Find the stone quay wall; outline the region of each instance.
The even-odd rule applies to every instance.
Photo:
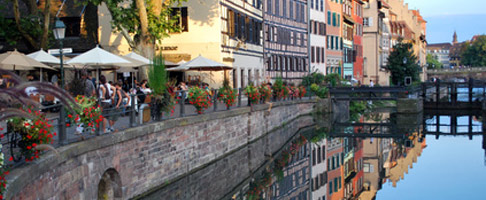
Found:
[[[128,199],[139,195],[151,189],[170,182],[202,167],[215,160],[244,146],[300,116],[311,113],[317,100],[297,100],[290,102],[283,102],[273,103],[272,110],[268,112],[268,104],[256,105],[252,108],[247,107],[226,111],[169,120],[132,128],[112,134],[95,137],[91,139],[57,148],[57,153],[49,152],[34,162],[15,169],[7,176],[8,183],[5,195],[6,199],[97,199],[103,197],[118,199]]]

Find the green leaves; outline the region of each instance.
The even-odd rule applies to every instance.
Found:
[[[436,56],[435,56],[431,54],[427,54],[426,58],[427,66],[430,69],[438,69],[442,67],[442,63],[437,60]]]
[[[103,1],[107,5],[108,9],[112,16],[112,26],[115,30],[120,32],[127,31],[129,34],[123,36],[128,37],[133,37],[131,38],[127,38],[128,41],[133,41],[134,43],[129,42],[131,47],[134,48],[141,43],[141,29],[141,20],[145,20],[148,21],[148,29],[150,41],[154,43],[161,40],[166,37],[168,37],[170,32],[176,32],[180,31],[179,21],[178,17],[170,16],[173,12],[171,7],[175,7],[180,6],[182,2],[187,0],[169,0],[165,1],[145,0],[147,19],[141,19],[136,4],[136,0],[131,1],[131,2],[128,6],[125,0],[88,0],[96,5],[100,5]],[[155,13],[154,3],[161,2],[163,3],[162,8],[160,13]]]
[[[150,65],[148,73],[148,81],[154,95],[165,95],[163,94],[167,92],[167,86],[168,76],[167,72],[165,68],[164,60],[161,54],[159,54],[153,58],[153,63]]]
[[[419,71],[420,67],[417,63],[417,58],[414,54],[412,49],[413,45],[410,43],[404,43],[402,39],[400,38],[397,43],[394,47],[388,58],[388,62],[387,67],[391,74],[392,84],[397,85],[402,85],[404,82],[404,78],[408,76],[412,77],[412,81],[419,81]]]
[[[481,35],[476,38],[471,44],[466,44],[466,49],[463,53],[461,59],[461,63],[464,65],[475,67],[485,67],[486,65],[486,35]]]

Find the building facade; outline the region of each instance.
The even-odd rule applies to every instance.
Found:
[[[361,0],[353,0],[352,5],[353,3],[352,12],[352,17],[355,23],[354,24],[353,48],[353,55],[354,53],[353,62],[353,78],[357,80],[361,83],[363,83],[363,40],[363,5],[363,1]]]
[[[316,71],[321,73],[326,74],[326,61],[325,57],[326,41],[326,23],[325,6],[326,0],[310,0],[309,11],[310,16],[309,23],[310,50],[309,51],[310,69],[311,73]]]
[[[450,58],[449,59],[450,48],[453,46],[449,43],[438,43],[434,44],[428,44],[427,47],[427,54],[430,54],[435,58],[442,64],[441,68],[449,68],[451,65],[449,60]],[[433,67],[434,68],[439,66],[427,66],[429,67]]]
[[[342,49],[343,51],[342,30],[342,1],[338,0],[327,0],[325,5],[326,9],[327,28],[326,31],[326,70],[327,74],[336,73],[342,75],[343,73],[342,66],[343,56]]]
[[[385,14],[388,10],[387,6],[382,4],[382,2],[378,0],[365,0],[363,6],[364,11],[363,14],[363,46],[367,50],[363,52],[363,78],[365,85],[372,81],[381,85],[389,85],[390,73],[386,70],[384,60],[388,58],[382,58],[386,53],[383,52],[383,28],[384,24]]]
[[[343,16],[342,36],[343,68],[343,77],[348,80],[353,79],[354,69],[353,65],[354,63],[354,43],[353,45],[354,37],[354,28],[355,22],[352,16],[353,4],[353,0],[344,0],[342,4],[342,18]]]
[[[327,161],[326,149],[327,139],[323,139],[316,143],[311,144],[312,151],[311,164],[311,177],[312,177],[311,181],[312,185],[311,189],[312,195],[312,199],[317,200],[322,200],[326,199],[327,191],[328,191],[327,184],[328,179],[327,176],[327,169],[326,165]]]
[[[308,50],[308,14],[307,1],[299,0],[265,0],[263,16],[264,22],[264,40],[265,75],[268,80],[280,77],[287,81],[297,83],[301,81],[301,77],[309,73]]]

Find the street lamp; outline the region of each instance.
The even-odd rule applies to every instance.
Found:
[[[55,24],[53,32],[56,40],[59,40],[60,46],[60,62],[61,80],[61,88],[64,88],[64,79],[63,60],[63,40],[65,36],[65,24],[58,18],[56,18]]]
[[[60,51],[59,49],[60,55],[60,61],[61,81],[61,89],[64,89],[64,79],[63,58],[63,41],[65,34],[65,26],[63,22],[58,18],[56,18],[55,24],[53,32],[56,40],[59,40],[60,46]],[[66,143],[66,137],[65,116],[65,112],[64,107],[61,107],[60,112],[60,122],[59,137],[59,141],[62,145]]]
[[[407,64],[407,58],[405,56],[403,59],[403,64]]]

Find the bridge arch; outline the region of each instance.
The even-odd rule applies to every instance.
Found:
[[[105,199],[115,200],[122,199],[122,185],[121,178],[118,172],[113,168],[108,168],[103,174],[98,184],[98,199],[101,200],[107,200]]]

